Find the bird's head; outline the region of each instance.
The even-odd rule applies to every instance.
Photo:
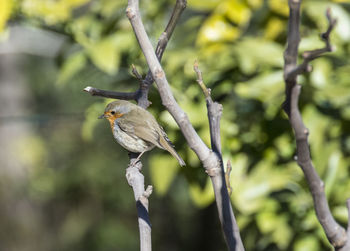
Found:
[[[114,123],[115,119],[122,117],[122,116],[130,111],[133,105],[133,104],[127,101],[121,100],[117,100],[110,103],[106,106],[104,114],[98,117],[100,119],[105,118]]]

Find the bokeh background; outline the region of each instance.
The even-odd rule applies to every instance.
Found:
[[[137,218],[132,191],[125,180],[125,171],[128,161],[127,152],[114,141],[107,122],[97,119],[108,100],[86,94],[81,90],[89,85],[102,89],[121,91],[135,91],[139,84],[129,71],[134,63],[142,74],[146,74],[148,69],[125,14],[127,0],[0,0],[0,251],[97,250],[139,250]],[[293,134],[281,106],[284,99],[283,59],[288,13],[287,0],[188,0],[188,5],[164,54],[163,65],[175,96],[202,138],[209,144],[209,136],[205,101],[195,80],[193,64],[197,58],[206,83],[212,90],[213,98],[223,104],[222,131],[223,160],[231,160],[233,168],[231,176],[232,200],[246,250],[282,250],[309,251],[332,250],[314,214],[312,201],[301,171],[293,160],[295,149]],[[336,220],[345,226],[347,221],[346,199],[350,196],[350,4],[346,1],[305,1],[302,6],[302,19],[300,52],[324,46],[318,35],[327,28],[326,8],[330,7],[338,23],[330,39],[337,50],[313,62],[313,71],[298,78],[303,86],[300,104],[305,123],[310,130],[311,153],[316,168],[326,185],[326,194]],[[150,200],[150,212],[154,250],[194,250],[213,251],[226,250],[217,216],[211,185],[197,158],[189,148],[174,121],[161,104],[158,92],[154,85],[150,91],[151,111],[168,133],[187,166],[181,169],[175,160],[164,151],[154,150],[143,156],[146,183],[155,186]],[[170,16],[175,0],[143,0],[140,7],[145,25],[152,41],[155,45]]]

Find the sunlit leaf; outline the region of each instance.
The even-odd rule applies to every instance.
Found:
[[[4,29],[6,24],[11,15],[14,3],[12,0],[0,0],[0,34]]]
[[[192,8],[200,10],[209,10],[214,8],[222,1],[220,0],[191,0],[190,2],[189,0],[187,4],[189,8]]]
[[[285,28],[286,24],[281,19],[277,18],[271,18],[268,22],[266,26],[264,35],[266,39],[273,40],[282,32],[286,29]]]
[[[155,192],[160,195],[165,195],[169,188],[176,175],[178,170],[180,167],[176,159],[169,154],[168,155],[162,154],[158,154],[156,155],[152,155],[150,159],[150,173]]]
[[[269,0],[268,3],[269,3],[269,7],[275,12],[284,16],[288,16],[289,12],[288,2],[283,0]]]
[[[22,11],[27,15],[33,17],[39,17],[44,19],[46,23],[51,24],[55,24],[59,22],[63,22],[68,20],[71,16],[73,10],[89,1],[87,0],[59,0],[55,1],[49,0],[24,0],[22,4]]]
[[[106,99],[105,103],[95,103],[91,105],[91,106],[87,108],[85,114],[86,114],[86,118],[83,124],[81,134],[82,132],[82,138],[87,141],[89,141],[93,139],[93,129],[96,127],[97,123],[101,122],[102,121],[97,118],[103,113],[105,105],[108,101]]]
[[[71,55],[65,60],[63,65],[58,76],[58,78],[57,82],[60,84],[65,83],[82,69],[83,69],[86,64],[86,57],[83,52],[78,52]]]
[[[119,49],[115,43],[112,38],[107,38],[100,41],[93,45],[89,47],[88,53],[94,64],[102,70],[106,72],[111,74],[115,72],[118,68],[120,61],[120,54]]]
[[[209,177],[208,176],[207,181],[205,187],[202,189],[198,183],[191,183],[189,186],[189,190],[192,201],[196,204],[195,205],[202,208],[207,206],[214,201],[214,193],[212,185]]]
[[[292,230],[288,223],[288,218],[284,215],[277,215],[277,214],[270,211],[265,212],[258,214],[257,219],[257,223],[260,230],[265,234],[271,234],[274,241],[279,247],[282,250],[286,249],[288,246],[292,238]]]
[[[227,16],[231,21],[239,26],[243,26],[244,25],[249,21],[251,14],[251,10],[242,1],[236,0],[226,0],[228,1],[224,1],[216,8],[215,12],[218,14]]]
[[[220,15],[213,15],[205,21],[199,32],[197,40],[198,45],[203,45],[207,43],[215,42],[232,41],[239,37],[240,33],[240,32],[239,28],[235,27],[230,24]]]
[[[250,74],[257,70],[258,67],[263,68],[267,66],[272,66],[281,67],[283,64],[283,47],[276,43],[266,40],[262,39],[250,38],[246,38],[241,41],[233,48],[239,59],[239,65],[242,71],[247,74]]]
[[[311,234],[303,237],[296,241],[296,242],[294,245],[294,250],[297,251],[316,251],[320,250],[319,241],[315,236]]]

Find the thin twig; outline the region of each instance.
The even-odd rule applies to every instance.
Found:
[[[109,98],[128,100],[134,100],[138,102],[138,105],[146,109],[151,103],[148,98],[149,89],[153,82],[152,72],[149,70],[144,80],[138,73],[134,65],[132,65],[133,70],[132,71],[136,78],[139,80],[140,84],[139,88],[137,91],[129,93],[109,91],[99,89],[91,87],[87,87],[83,90],[94,96],[99,96]],[[177,0],[173,10],[172,14],[166,27],[164,31],[159,38],[158,43],[156,49],[156,54],[159,61],[160,61],[170,38],[173,33],[181,15],[187,4],[186,0]],[[136,72],[133,71],[136,70]]]
[[[118,92],[103,90],[88,86],[82,90],[89,93],[93,96],[98,96],[103,97],[116,99],[131,100],[136,100],[138,95],[138,92]]]
[[[202,73],[201,72],[198,65],[198,61],[195,61],[194,66],[194,71],[196,72],[197,76],[197,81],[201,88],[205,97],[206,98],[210,98],[211,100],[211,90],[206,87],[203,81]],[[212,100],[211,101],[212,103]]]
[[[311,159],[308,141],[308,136],[309,132],[303,122],[299,109],[298,104],[301,86],[297,84],[297,74],[294,74],[297,70],[296,62],[298,54],[298,47],[300,39],[299,31],[300,17],[300,7],[301,1],[297,0],[289,0],[290,13],[288,34],[287,41],[288,45],[284,55],[285,62],[284,71],[286,86],[286,101],[284,107],[289,117],[290,122],[295,134],[297,150],[297,163],[302,168],[312,196],[317,217],[323,228],[330,243],[337,249],[341,248],[347,241],[347,237],[344,228],[337,223],[331,214],[324,190],[324,184],[317,173],[314,167]],[[330,21],[330,26],[325,34],[326,34],[326,49],[331,48],[329,41],[329,34],[335,23],[330,16],[330,12],[327,10],[327,16]],[[307,55],[306,58],[312,60],[314,56],[318,56],[321,52],[319,50],[315,50]]]
[[[217,154],[221,162],[222,162],[221,144],[220,123],[221,118],[223,109],[222,105],[217,102],[214,102],[211,97],[211,90],[205,86],[203,79],[202,74],[199,68],[198,63],[199,62],[195,61],[194,66],[194,71],[196,72],[197,76],[197,81],[201,88],[203,92],[206,99],[207,109],[208,113],[208,117],[210,129],[211,143],[212,150]]]
[[[320,37],[325,43],[325,47],[323,48],[303,52],[303,62],[299,65],[293,69],[286,73],[286,77],[287,81],[295,79],[296,76],[306,72],[311,72],[312,68],[309,64],[311,61],[321,56],[325,53],[327,52],[331,52],[333,49],[330,42],[330,33],[336,25],[337,21],[336,19],[332,18],[330,8],[328,8],[326,12],[326,14],[328,22],[328,27],[326,32],[322,33]]]
[[[182,13],[186,7],[187,3],[187,0],[177,0],[170,19],[164,31],[161,35],[158,41],[155,52],[160,63],[162,58],[162,57],[169,40],[173,33]],[[147,85],[152,85],[153,81],[152,72],[153,71],[149,70],[145,78],[145,81]]]

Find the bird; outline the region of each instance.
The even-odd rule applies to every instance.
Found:
[[[105,118],[109,121],[112,132],[115,139],[122,147],[131,152],[136,153],[140,153],[137,158],[133,163],[137,162],[145,152],[152,150],[155,146],[159,148],[167,151],[174,157],[175,157],[181,166],[185,166],[185,162],[176,151],[172,143],[164,130],[158,123],[152,114],[143,108],[125,100],[116,100],[107,105],[103,114],[99,117],[100,119]]]

